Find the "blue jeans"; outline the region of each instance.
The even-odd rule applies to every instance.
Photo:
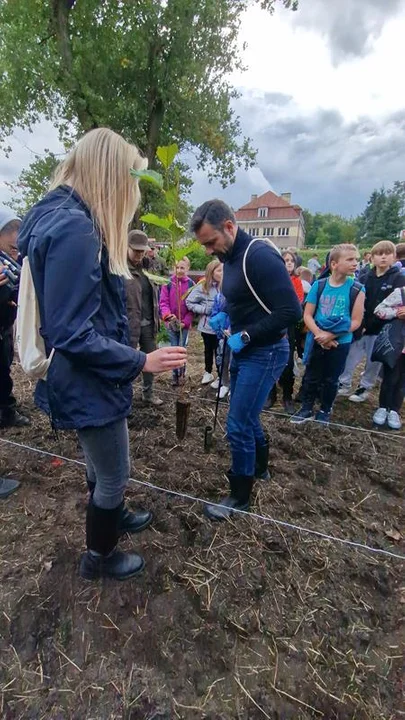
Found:
[[[95,484],[93,499],[96,506],[106,509],[114,509],[122,502],[124,491],[130,477],[130,466],[129,443],[127,420],[123,419],[101,427],[87,427],[77,431],[78,437],[84,453],[88,480]]]
[[[239,354],[233,353],[230,368],[230,382],[231,396],[229,412],[227,422],[227,434],[231,449],[232,457],[232,463],[231,472],[236,475],[254,476],[256,452],[256,445],[265,445],[266,439],[259,417],[269,393],[273,386],[278,380],[288,361],[289,353],[289,345],[286,337],[277,343],[263,347],[248,348]]]
[[[175,331],[169,328],[168,329],[169,337],[171,346],[187,347],[188,335],[188,329],[182,329],[181,334],[181,342],[180,339],[180,331]],[[182,366],[182,368],[174,370],[172,373],[173,378],[176,382],[180,377],[184,377],[186,368]]]

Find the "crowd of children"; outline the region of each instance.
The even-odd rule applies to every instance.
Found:
[[[287,329],[290,352],[288,362],[279,381],[285,410],[291,417],[291,422],[298,424],[314,418],[323,423],[329,423],[336,396],[347,397],[350,402],[361,403],[367,400],[372,389],[380,382],[379,405],[372,417],[373,423],[380,427],[386,425],[394,431],[402,427],[400,412],[405,391],[405,353],[400,353],[393,368],[373,357],[374,343],[384,327],[394,319],[405,320],[405,296],[400,290],[405,284],[405,242],[396,246],[390,241],[380,241],[360,259],[356,246],[348,244],[337,245],[328,255],[326,265],[322,268],[316,255],[311,266],[318,272],[318,279],[309,267],[303,267],[294,249],[288,249],[282,255],[296,293],[303,308],[303,321]],[[221,292],[222,264],[217,258],[208,264],[203,280],[195,285],[188,275],[187,258],[178,263],[168,285],[163,286],[160,295],[160,314],[168,329],[171,345],[186,345],[189,331],[195,319],[204,344],[204,371],[200,383],[218,390],[220,369],[223,369],[220,398],[225,398],[229,391],[230,352],[224,340],[229,331],[216,333],[210,321],[225,308],[225,299]],[[299,392],[294,394],[294,386],[297,374],[297,360],[303,360],[305,370]],[[275,385],[267,399],[266,409],[271,408],[278,398]],[[364,360],[365,364],[356,388],[352,387],[356,371]],[[178,384],[184,370],[173,372],[173,384]],[[225,349],[226,357],[222,365],[222,354]],[[298,400],[302,404],[299,410],[296,405]]]

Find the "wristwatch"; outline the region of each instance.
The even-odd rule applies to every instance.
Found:
[[[244,345],[248,345],[250,343],[251,339],[249,334],[247,331],[243,330],[242,332],[241,330],[241,339]]]

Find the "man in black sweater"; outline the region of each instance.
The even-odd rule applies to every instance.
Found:
[[[20,269],[18,261],[17,238],[20,221],[10,209],[4,206],[0,206],[0,428],[12,426],[22,427],[29,424],[29,420],[16,410],[16,401],[12,393],[13,385],[11,374],[11,366],[14,352],[13,335],[13,327],[16,315],[19,274]],[[18,482],[8,478],[0,478],[0,498],[5,498],[19,486]]]
[[[194,212],[190,227],[208,254],[215,254],[224,264],[222,291],[226,299],[226,311],[230,319],[232,333],[227,343],[232,351],[231,374],[231,398],[227,424],[227,433],[232,455],[232,465],[228,475],[231,493],[221,503],[221,507],[207,506],[206,513],[211,520],[228,519],[235,511],[248,509],[254,478],[268,479],[268,442],[262,428],[259,417],[271,388],[278,380],[288,360],[289,350],[286,329],[301,319],[301,308],[283,260],[275,246],[265,240],[254,239],[237,226],[233,211],[221,200],[212,200],[205,203]],[[221,312],[211,323],[216,331],[224,330],[226,319]]]

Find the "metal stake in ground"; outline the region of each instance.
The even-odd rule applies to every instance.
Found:
[[[228,336],[224,335],[223,346],[223,350],[220,369],[219,380],[218,388],[217,393],[213,426],[210,425],[206,426],[204,436],[204,449],[207,453],[210,451],[214,443],[214,433],[216,428],[219,405],[220,397],[220,393],[222,385],[222,379],[223,375],[226,352],[227,341],[227,337]]]

